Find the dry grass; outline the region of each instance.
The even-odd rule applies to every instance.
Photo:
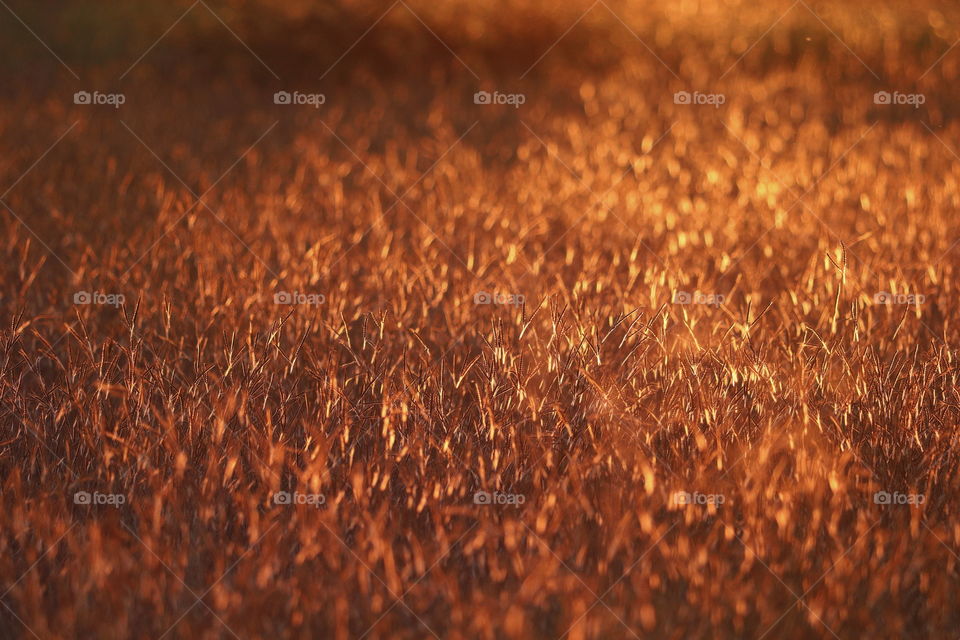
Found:
[[[261,64],[201,7],[123,79],[117,78],[183,10],[167,8],[165,25],[124,54],[76,64],[75,79],[7,13],[26,72],[8,71],[0,112],[2,218],[0,431],[0,638],[948,638],[960,627],[957,347],[960,55],[955,10],[917,2],[910,8],[811,5],[824,22],[799,3],[764,36],[788,7],[680,3],[666,8],[608,4],[663,60],[659,61],[600,3],[553,50],[548,47],[590,6],[513,1],[496,10],[408,3],[461,57],[457,60],[400,4],[321,81],[317,78],[343,52],[319,37],[330,16],[297,15],[297,25],[267,24],[255,8],[215,7],[265,62]],[[123,108],[73,106],[73,91],[99,89],[126,95]],[[321,109],[273,105],[280,89],[324,92]],[[526,94],[522,108],[473,104],[478,89]],[[875,90],[925,94],[922,108],[877,106]],[[57,20],[13,5],[56,51]],[[349,42],[387,8],[351,4]],[[721,108],[673,104],[680,89],[726,95]],[[126,297],[122,306],[73,304],[78,290]],[[922,506],[875,504],[877,491],[925,495]],[[323,506],[276,504],[279,491],[324,495]],[[78,491],[124,496],[122,506],[74,504]],[[523,504],[475,505],[476,491],[522,495]],[[324,295],[320,305],[275,305],[277,292]],[[677,505],[676,492],[722,495],[721,505]],[[523,296],[523,305],[474,304],[480,291]],[[723,296],[720,305],[675,304],[679,292]],[[877,304],[878,292],[925,297],[910,304]]]

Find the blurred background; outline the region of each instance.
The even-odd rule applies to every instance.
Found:
[[[827,57],[844,49],[831,30],[870,66],[887,74],[903,73],[910,64],[930,64],[960,37],[956,5],[944,2],[789,2],[752,3],[727,0],[548,2],[541,0],[497,0],[481,3],[458,2],[338,0],[329,2],[246,0],[226,0],[118,3],[76,0],[27,2],[10,0],[6,3],[27,26],[7,13],[1,22],[4,71],[27,76],[37,83],[58,71],[28,28],[77,70],[122,73],[164,34],[163,40],[143,63],[173,73],[227,71],[223,66],[249,55],[245,43],[283,77],[318,78],[354,44],[343,73],[360,65],[373,73],[406,75],[451,62],[442,41],[481,75],[519,76],[563,36],[549,60],[554,65],[590,68],[613,66],[625,55],[642,51],[643,46],[630,32],[637,35],[682,77],[692,80],[712,70],[723,70],[750,48],[754,52],[738,71],[766,69],[773,65]],[[958,64],[955,58],[944,62],[948,71]]]

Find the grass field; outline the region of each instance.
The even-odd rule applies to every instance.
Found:
[[[344,0],[318,9],[299,2],[52,3],[2,1],[0,8],[0,579],[0,638],[391,638],[495,639],[718,638],[956,638],[960,630],[960,359],[957,306],[960,277],[960,8],[949,3],[675,2],[505,0],[497,3]]]

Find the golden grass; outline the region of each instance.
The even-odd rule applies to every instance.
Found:
[[[77,82],[36,42],[22,50],[43,73],[12,75],[0,111],[2,222],[0,433],[0,637],[57,638],[948,638],[960,627],[957,342],[960,52],[952,9],[924,4],[871,10],[798,4],[764,35],[789,6],[682,2],[673,7],[596,6],[554,49],[548,47],[590,6],[516,1],[498,10],[408,3],[460,56],[460,62],[400,5],[321,81],[317,78],[338,57],[301,32],[289,40],[231,6],[215,5],[264,61],[262,66],[216,22],[190,22],[118,82],[136,56],[84,66]],[[121,109],[73,105],[73,91],[98,89],[127,97]],[[272,104],[278,90],[325,93],[321,109]],[[473,104],[479,90],[525,94],[521,108]],[[880,90],[925,94],[921,108],[873,104]],[[675,91],[724,94],[720,108],[674,104]],[[74,304],[77,291],[124,296],[123,305]],[[875,503],[876,492],[925,496],[921,505]],[[387,8],[359,4],[356,38]],[[277,504],[276,493],[322,496],[323,505]],[[101,496],[122,496],[123,504],[76,504],[77,491]],[[480,294],[522,296],[523,304],[475,304]],[[323,303],[276,305],[284,291]],[[477,491],[500,495],[492,504],[474,504]]]

